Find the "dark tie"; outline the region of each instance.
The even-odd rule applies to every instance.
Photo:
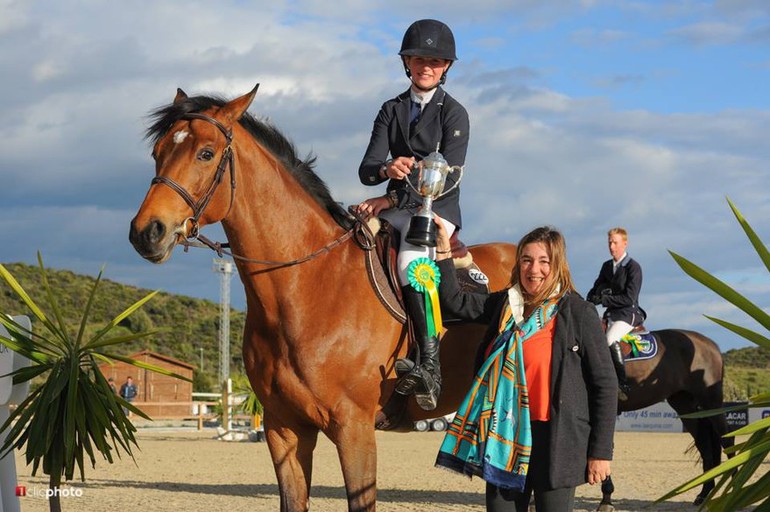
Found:
[[[410,137],[414,130],[414,129],[420,118],[421,112],[421,104],[417,102],[411,101],[410,118]]]

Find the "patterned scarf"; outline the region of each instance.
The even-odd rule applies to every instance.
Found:
[[[558,307],[556,299],[550,299],[538,306],[525,322],[521,318],[521,302],[517,301],[509,301],[501,318],[499,334],[487,351],[487,357],[475,376],[474,381],[446,434],[437,458],[436,465],[470,476],[476,476],[499,487],[523,491],[525,485],[532,443],[527,385],[525,377],[522,345],[529,337],[547,324],[556,314]],[[512,289],[511,298],[521,299],[519,289]]]

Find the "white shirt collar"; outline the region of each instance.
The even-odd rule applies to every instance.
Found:
[[[621,258],[617,261],[616,262],[613,258],[613,272],[615,271],[620,264],[627,256],[627,252],[624,252]]]
[[[431,100],[437,90],[438,86],[429,91],[421,92],[416,92],[410,88],[410,96],[411,100],[417,103],[421,103],[421,109],[424,109],[425,107]]]
[[[513,318],[517,325],[521,325],[524,320],[524,308],[525,302],[519,283],[508,289],[508,298]],[[550,297],[557,296],[560,292],[561,288],[559,284]]]
[[[524,299],[519,283],[508,289],[508,298],[513,318],[517,325],[521,325],[523,321]]]

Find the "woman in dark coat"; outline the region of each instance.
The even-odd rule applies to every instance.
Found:
[[[436,464],[469,475],[476,475],[487,481],[486,502],[488,511],[508,511],[525,512],[533,492],[538,512],[572,511],[576,486],[585,483],[596,484],[609,477],[617,402],[617,381],[595,308],[576,293],[567,262],[565,241],[558,231],[548,227],[537,228],[523,237],[518,246],[517,263],[513,269],[511,287],[488,295],[462,291],[455,277],[446,231],[438,224],[437,264],[441,274],[439,290],[442,309],[456,317],[490,325],[478,351],[476,378],[447,433]]]

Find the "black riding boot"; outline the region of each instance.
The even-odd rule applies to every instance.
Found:
[[[628,383],[624,365],[624,358],[621,347],[619,342],[615,341],[610,346],[610,351],[617,376],[620,390],[622,394],[620,398],[626,399],[631,388]],[[621,397],[625,394],[625,398]]]
[[[396,392],[405,395],[415,394],[416,399],[421,408],[428,410],[435,410],[441,389],[441,380],[439,356],[439,339],[435,336],[428,336],[425,306],[425,299],[423,293],[417,291],[411,286],[403,286],[402,291],[407,312],[412,325],[418,348],[418,355],[415,362],[404,359],[396,360],[396,371],[399,378],[396,385]]]

